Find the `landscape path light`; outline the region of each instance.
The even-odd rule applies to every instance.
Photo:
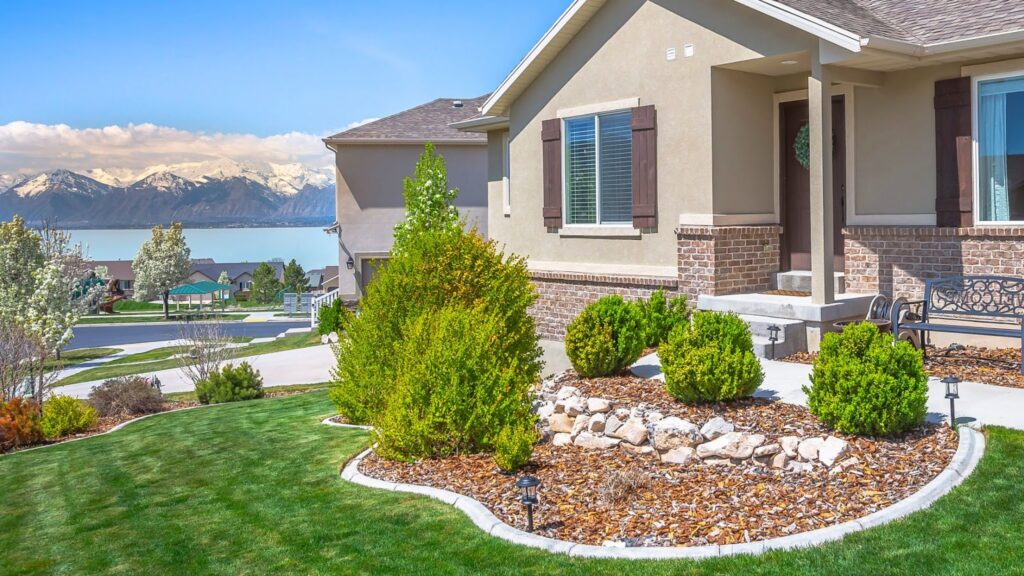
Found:
[[[941,381],[945,384],[946,392],[945,398],[950,401],[950,427],[955,429],[955,402],[959,397],[958,386],[961,381],[957,376],[948,376]]]
[[[521,494],[520,501],[527,507],[528,521],[527,532],[533,532],[533,507],[538,504],[538,489],[541,483],[540,480],[535,477],[527,475],[522,477],[516,482],[516,487],[520,488]]]
[[[770,333],[769,340],[771,344],[771,359],[776,361],[776,352],[775,348],[781,329],[778,325],[772,325],[768,327],[768,332]]]

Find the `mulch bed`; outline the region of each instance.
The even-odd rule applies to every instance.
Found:
[[[1020,372],[1021,353],[1019,349],[977,347],[973,346],[955,346],[950,348],[929,348],[925,366],[926,372],[931,376],[941,378],[954,375],[964,381],[974,382],[1013,388],[1024,388],[1024,376]],[[781,361],[810,364],[815,360],[817,354],[803,352],[781,359]]]
[[[635,456],[622,450],[590,451],[573,446],[555,447],[547,443],[538,445],[525,472],[541,479],[541,503],[535,511],[536,533],[553,538],[597,545],[612,541],[634,546],[688,546],[741,543],[791,535],[860,518],[906,498],[924,486],[947,466],[958,445],[956,435],[946,427],[926,425],[897,440],[856,438],[834,434],[850,442],[850,455],[859,459],[859,465],[829,469],[819,465],[807,473],[785,472],[749,463],[729,465],[691,464],[685,466],[663,465],[654,456]],[[668,395],[660,382],[628,376],[581,380],[570,372],[560,378],[559,384],[579,387],[583,395],[606,398],[619,405],[635,406],[641,403],[699,424],[717,415],[735,424],[737,430],[766,434],[770,443],[785,435],[826,436],[832,433],[803,407],[760,399],[706,406],[686,406]],[[497,470],[490,455],[478,454],[409,463],[390,462],[372,454],[361,463],[361,472],[374,478],[437,487],[476,498],[507,524],[525,528],[525,510],[513,485],[516,479]],[[609,478],[628,473],[639,487],[625,490],[625,497],[617,501],[607,500]]]

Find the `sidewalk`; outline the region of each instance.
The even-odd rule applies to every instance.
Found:
[[[965,382],[959,385],[960,398],[956,403],[956,416],[959,423],[975,422],[985,425],[995,425],[1024,430],[1024,390],[977,383]],[[810,384],[811,365],[761,360],[766,379],[754,396],[776,399],[788,403],[806,406],[807,399],[801,387]],[[945,386],[937,379],[933,378],[929,380],[928,419],[935,422],[947,421],[949,414],[949,402],[945,397]],[[656,353],[639,360],[632,370],[639,376],[664,380]]]

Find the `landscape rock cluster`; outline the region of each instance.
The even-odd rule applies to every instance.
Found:
[[[584,397],[578,388],[547,381],[543,385],[533,406],[542,437],[556,447],[571,445],[590,450],[620,450],[630,454],[658,458],[662,464],[682,466],[694,464],[715,465],[732,465],[749,464],[798,473],[810,472],[820,465],[833,470],[850,468],[860,463],[856,457],[850,457],[850,444],[839,437],[809,437],[785,436],[770,438],[762,434],[737,430],[733,424],[718,416],[699,424],[671,415],[664,414],[643,403],[630,407],[597,397]]]

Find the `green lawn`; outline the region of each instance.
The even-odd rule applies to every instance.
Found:
[[[113,324],[136,323],[163,322],[167,321],[162,316],[131,314],[116,314],[114,315],[91,315],[82,317],[79,321],[77,325]],[[223,321],[241,321],[248,317],[248,314],[222,314],[217,317]],[[175,313],[172,313],[170,321],[178,321],[175,317]]]
[[[89,369],[60,380],[54,385],[59,386],[97,380],[102,380],[122,376],[146,373],[175,368],[179,367],[179,361],[169,357],[177,353],[170,347],[123,357],[116,361]],[[231,350],[229,360],[302,348],[320,344],[320,336],[316,334],[298,334],[268,342],[251,345]]]
[[[60,359],[49,359],[45,364],[47,371],[56,371],[121,352],[123,350],[116,348],[88,348],[62,352]]]
[[[527,574],[735,574],[744,575],[839,574],[1021,574],[1024,558],[1020,538],[1024,512],[1021,484],[1024,479],[1024,434],[1003,429],[989,430],[989,450],[974,476],[931,509],[894,524],[851,536],[841,543],[804,551],[706,561],[638,562],[577,560],[516,546],[484,535],[456,509],[423,497],[368,489],[341,481],[337,472],[346,460],[368,444],[365,432],[320,426],[317,421],[333,412],[324,392],[284,398],[249,402],[158,416],[139,422],[115,434],[0,458],[0,574],[504,574],[517,576]]]

